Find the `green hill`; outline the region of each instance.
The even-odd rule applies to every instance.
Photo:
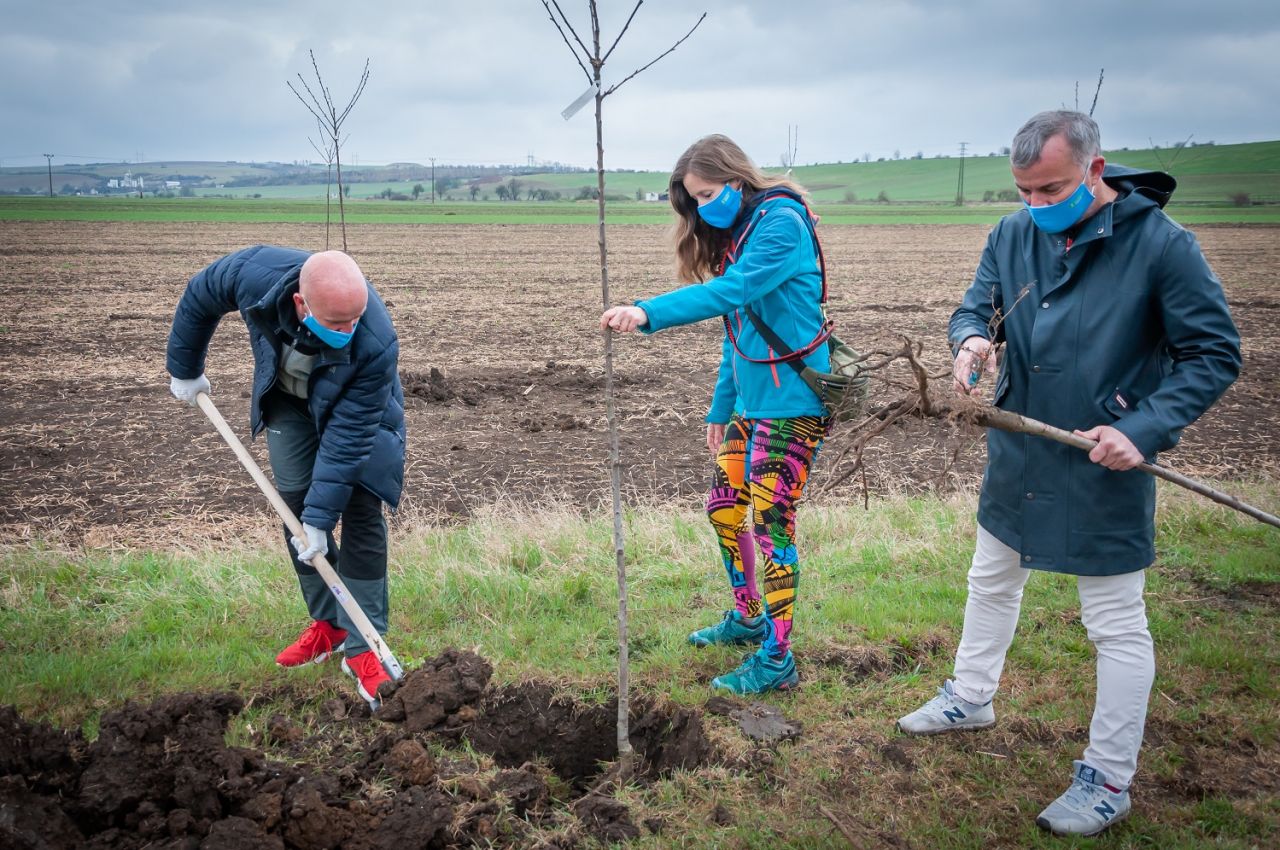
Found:
[[[54,165],[52,183],[56,194],[125,192],[106,184],[130,174],[144,177],[146,191],[266,199],[324,199],[323,167],[276,163],[167,162],[163,163]],[[1280,140],[1232,145],[1205,144],[1172,149],[1106,151],[1108,162],[1169,171],[1180,183],[1174,203],[1228,206],[1244,195],[1250,203],[1280,204]],[[820,204],[954,204],[961,161],[957,156],[799,166],[793,175]],[[522,201],[530,190],[544,190],[568,201],[597,186],[594,172],[519,173],[495,168],[439,167],[441,177],[447,174],[453,186],[439,195],[442,200],[470,200],[469,184],[478,184],[480,199],[497,199],[496,188],[514,178],[519,182]],[[430,171],[418,164],[402,163],[389,166],[346,167],[352,199],[369,199],[387,191],[410,195],[415,184],[425,187],[418,204],[429,198]],[[964,198],[970,203],[999,199],[1003,191],[1006,201],[1017,201],[1008,194],[1013,188],[1005,155],[964,158]],[[610,171],[606,176],[606,193],[613,198],[633,200],[644,193],[665,191],[670,176],[667,172]],[[49,177],[44,167],[0,168],[0,194],[47,194]],[[165,187],[165,181],[177,181],[180,187]]]
[[[1239,192],[1248,194],[1251,200],[1272,203],[1280,202],[1280,141],[1230,145],[1210,145],[1164,150],[1123,150],[1103,152],[1108,162],[1136,167],[1169,171],[1179,182],[1176,201],[1223,204]],[[820,201],[833,202],[844,201],[851,190],[859,201],[875,200],[882,191],[892,201],[950,202],[955,200],[960,158],[942,158],[796,167],[794,176]],[[964,159],[964,184],[966,201],[982,201],[986,192],[996,193],[1013,189],[1006,156],[983,156]]]
[[[1224,204],[1236,193],[1247,193],[1254,202],[1280,203],[1280,141],[1230,145],[1203,145],[1178,149],[1106,151],[1107,161],[1142,168],[1167,170],[1179,180],[1176,201]],[[811,165],[794,168],[793,176],[820,203],[876,201],[882,194],[891,202],[951,203],[955,201],[960,163],[959,157]],[[965,201],[983,201],[985,193],[1014,189],[1006,156],[979,156],[964,159]],[[636,190],[660,191],[668,184],[669,172],[623,172],[606,174],[606,193],[633,197]],[[520,178],[526,186],[575,191],[580,185],[594,185],[591,175],[559,174],[551,175],[530,175]]]

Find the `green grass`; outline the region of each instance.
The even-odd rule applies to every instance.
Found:
[[[30,197],[0,196],[0,221],[96,221],[250,223],[324,223],[326,214],[324,201],[283,198],[240,198]],[[345,203],[348,224],[594,224],[597,220],[596,202],[442,202],[438,203],[355,200]],[[992,224],[1019,207],[1011,204],[973,204],[962,207],[935,203],[855,204],[819,204],[815,206],[824,226],[910,224]],[[1280,224],[1280,205],[1242,207],[1170,204],[1170,213],[1183,224],[1224,223]],[[609,202],[607,212],[609,224],[670,225],[673,214],[667,204],[632,202]],[[336,227],[339,214],[336,202],[329,212]]]
[[[771,753],[768,769],[746,771],[713,766],[621,792],[638,817],[657,816],[668,822],[663,836],[643,838],[633,846],[741,847],[775,835],[778,847],[847,847],[816,807],[820,804],[924,847],[1088,847],[1094,842],[1060,842],[1038,833],[1032,822],[1037,810],[1061,791],[1093,706],[1093,653],[1082,629],[1072,577],[1033,574],[1004,678],[996,730],[956,739],[905,739],[892,732],[892,720],[920,704],[948,674],[963,618],[965,572],[974,533],[971,501],[893,498],[858,507],[807,507],[800,519],[804,569],[795,641],[804,686],[793,696],[770,699],[805,725],[804,737]],[[324,698],[349,685],[331,666],[281,673],[271,657],[304,623],[295,580],[277,551],[63,552],[33,544],[0,552],[0,645],[6,649],[0,691],[26,715],[94,730],[100,713],[126,700],[176,691],[231,688],[255,694],[287,680],[296,693]],[[1280,532],[1177,491],[1161,488],[1157,566],[1148,572],[1148,611],[1159,664],[1142,764],[1135,816],[1106,840],[1107,847],[1250,847],[1280,828],[1280,802],[1236,777],[1246,770],[1276,771],[1280,738],[1280,608],[1275,599]],[[550,506],[533,513],[506,504],[456,526],[400,528],[394,536],[391,645],[407,668],[449,646],[474,648],[493,662],[497,681],[550,677],[594,696],[608,693],[616,662],[616,591],[609,519]],[[636,508],[626,518],[633,689],[696,707],[706,701],[708,679],[736,663],[738,653],[722,647],[691,651],[683,636],[716,618],[728,597],[709,528],[695,508]],[[841,663],[842,652],[893,647],[916,658],[896,672],[863,677]],[[759,761],[729,720],[707,717],[713,736],[730,757]],[[1194,799],[1164,790],[1193,766],[1221,793]],[[1280,484],[1245,486],[1246,499],[1275,510]],[[735,814],[731,826],[709,828],[707,815],[719,803]],[[885,757],[885,747],[900,747],[913,765],[908,771]],[[243,740],[250,714],[230,734]]]

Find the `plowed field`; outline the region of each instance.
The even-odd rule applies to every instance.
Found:
[[[163,355],[172,311],[189,277],[221,254],[261,241],[321,249],[322,233],[313,225],[58,223],[2,222],[0,237],[0,540],[55,537],[98,544],[215,533],[266,514],[266,504],[203,415],[169,396]],[[406,498],[399,518],[459,516],[494,500],[562,498],[589,507],[607,496],[608,479],[601,339],[595,324],[601,305],[595,228],[569,225],[366,226],[349,229],[350,250],[387,302],[401,338],[409,433]],[[945,324],[977,265],[986,226],[825,227],[824,240],[832,281],[831,312],[843,337],[864,349],[897,349],[904,334],[922,344],[930,368],[946,367]],[[1245,343],[1245,373],[1222,401],[1163,461],[1188,474],[1222,479],[1280,475],[1280,227],[1201,226],[1196,231],[1226,290]],[[709,469],[702,424],[719,353],[720,328],[709,322],[648,337],[619,337],[616,357],[625,487],[630,498],[694,497],[703,491]],[[866,484],[873,492],[975,486],[984,459],[980,433],[919,420],[896,426],[870,445]],[[672,264],[664,227],[632,225],[609,229],[613,300],[628,301],[670,287]],[[208,366],[214,400],[234,427],[247,437],[250,358],[243,322],[232,314],[215,334]],[[833,435],[815,474],[815,488],[839,476],[840,432]],[[860,499],[861,479],[822,498]],[[872,401],[894,399],[901,391],[880,383]],[[262,440],[252,450],[266,463]]]

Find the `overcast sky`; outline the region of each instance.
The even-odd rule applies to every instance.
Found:
[[[999,149],[1031,113],[1076,102],[1088,111],[1100,67],[1107,72],[1096,111],[1106,147],[1165,145],[1188,138],[1221,143],[1280,139],[1280,4],[1269,0],[1083,0],[1067,3],[992,0],[896,2],[892,0],[647,0],[603,71],[607,87],[663,52],[706,11],[707,20],[679,49],[605,99],[606,168],[668,169],[687,144],[709,132],[726,132],[763,165],[776,165],[787,147],[787,125],[797,126],[799,163],[956,152],[962,140],[977,154]],[[335,100],[345,104],[368,57],[371,81],[348,119],[344,159],[368,162],[524,163],[528,159],[594,165],[594,129],[590,105],[568,122],[559,113],[588,86],[539,0],[385,0],[361,4],[314,0],[126,0],[116,3],[97,0],[0,1],[0,165],[44,164],[43,153],[56,153],[55,162],[166,160],[314,161],[314,124],[285,84],[299,73],[312,80],[308,49],[313,49]],[[634,5],[633,0],[601,0],[602,39],[609,45]],[[579,34],[589,43],[590,29],[585,0],[560,0]]]

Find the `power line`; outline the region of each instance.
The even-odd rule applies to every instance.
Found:
[[[93,160],[109,164],[126,164],[131,161],[125,157],[102,155],[76,155],[60,153],[54,153],[53,156],[64,159],[70,159]],[[5,159],[34,159],[39,156],[48,156],[48,154],[14,154],[2,153],[0,158]]]
[[[959,171],[956,197],[955,206],[963,206],[964,202],[964,164],[966,149],[968,142],[959,142],[960,150]]]
[[[54,154],[46,154],[48,153],[42,155],[47,158],[49,187],[49,197],[52,198],[53,196],[51,163]]]

